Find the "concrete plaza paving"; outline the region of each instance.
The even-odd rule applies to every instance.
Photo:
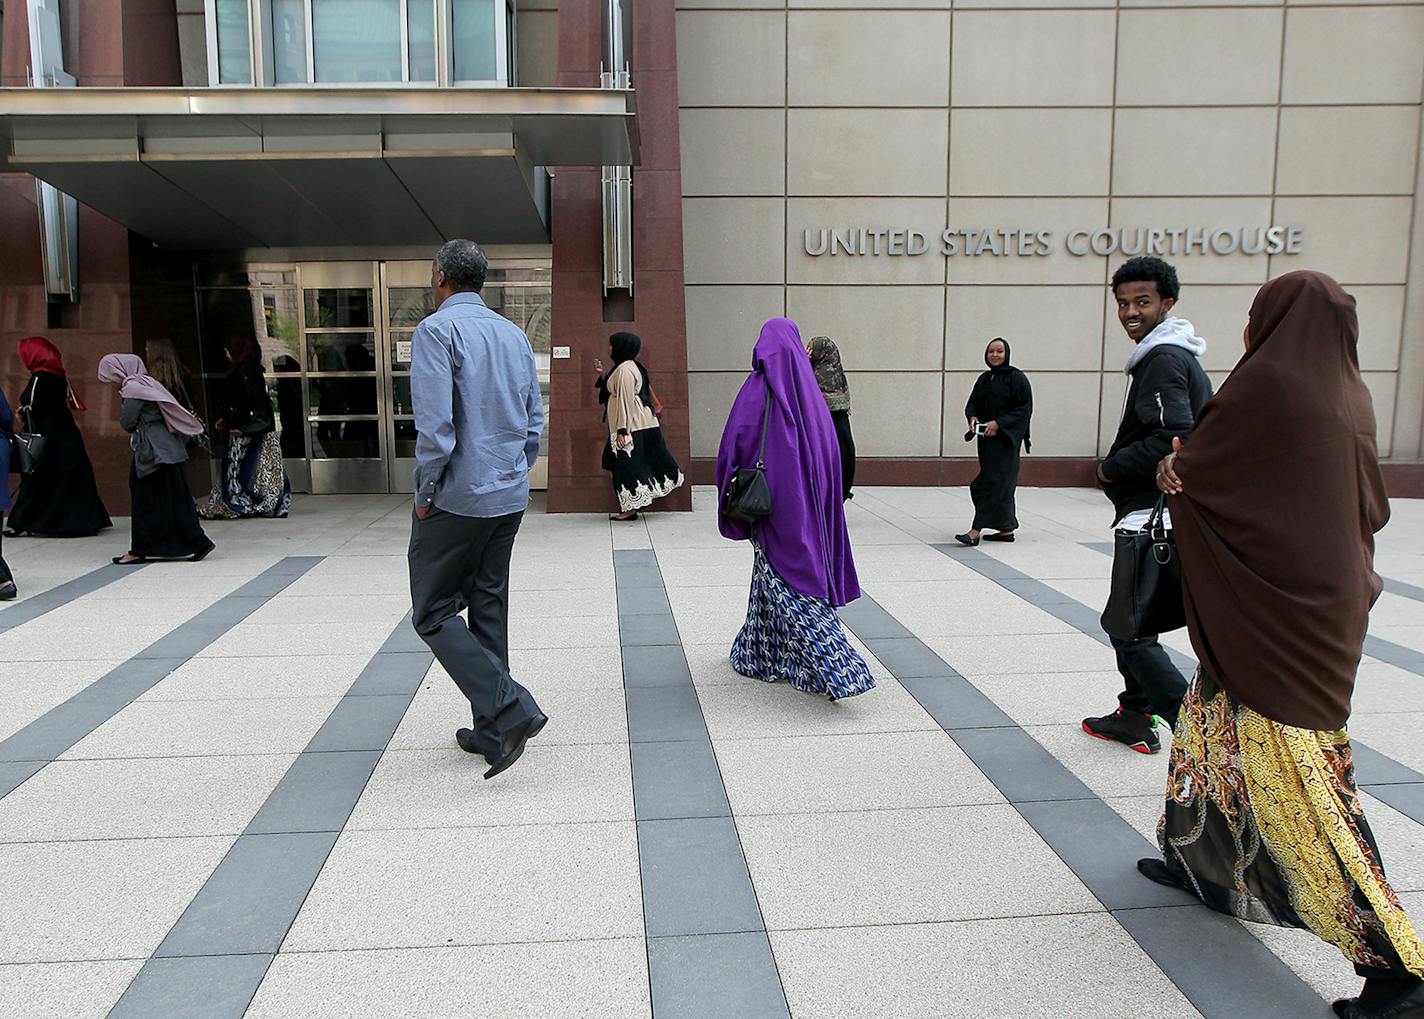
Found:
[[[0,1017],[439,1017],[463,1014],[544,1017],[1328,1016],[1327,999],[1358,987],[1345,959],[1304,932],[1237,924],[1136,875],[1161,810],[1166,761],[1089,739],[1078,720],[1111,709],[1119,681],[1095,620],[1107,593],[1109,507],[1091,490],[1021,490],[1019,542],[970,550],[949,546],[971,517],[965,490],[862,488],[848,510],[864,598],[843,614],[878,679],[876,691],[836,704],[737,676],[726,653],[744,614],[751,550],[717,535],[710,490],[697,489],[694,514],[654,514],[635,524],[530,512],[515,548],[510,633],[514,669],[552,718],[513,770],[488,783],[451,737],[468,718],[464,700],[409,628],[405,552],[410,513],[404,497],[299,497],[289,520],[207,524],[218,549],[204,564],[102,565],[126,547],[127,521],[94,540],[4,542],[23,597],[0,609]],[[1377,561],[1389,585],[1374,613],[1351,724],[1366,805],[1394,885],[1419,924],[1424,909],[1424,502],[1397,501]],[[1166,640],[1182,657],[1191,654],[1184,632]]]

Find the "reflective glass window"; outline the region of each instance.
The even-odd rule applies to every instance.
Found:
[[[307,337],[308,370],[314,372],[350,372],[373,373],[377,370],[374,333],[316,333],[308,332]]]
[[[421,287],[392,287],[388,289],[390,312],[390,325],[395,326],[414,326],[436,310],[437,305],[430,287]]]
[[[305,290],[306,329],[354,328],[369,329],[375,325],[373,310],[372,291],[368,288],[314,288]]]
[[[251,47],[247,0],[215,0],[215,20],[217,36],[219,83],[224,84],[252,84]]]
[[[452,21],[454,77],[458,81],[473,81],[494,80],[497,76],[496,13],[503,10],[503,0],[452,0]]]
[[[318,82],[382,82],[402,80],[400,0],[311,0],[313,13],[313,38],[315,62],[315,77]]]
[[[435,82],[436,70],[434,0],[408,0],[407,28],[409,44],[409,80],[415,82]]]
[[[278,84],[301,84],[307,81],[305,0],[271,0],[274,81]]]

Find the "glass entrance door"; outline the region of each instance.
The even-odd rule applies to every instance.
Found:
[[[436,308],[430,289],[430,261],[368,261],[197,267],[201,325],[207,341],[204,376],[211,388],[219,389],[225,368],[219,352],[224,339],[236,331],[256,336],[263,351],[263,365],[276,410],[285,465],[294,490],[319,494],[406,493],[413,490],[416,436],[409,375],[414,327]],[[545,405],[547,433],[550,338],[550,277],[548,260],[518,260],[492,264],[482,296],[489,307],[524,329],[534,349]],[[530,477],[533,488],[546,488],[547,468],[542,454]]]
[[[384,336],[378,262],[323,262],[298,265],[298,277],[302,292],[302,330],[305,359],[303,380],[312,493],[389,492],[388,462],[391,455],[383,423],[390,414],[382,381],[391,373]]]

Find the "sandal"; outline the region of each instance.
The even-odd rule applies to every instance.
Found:
[[[638,511],[634,510],[626,514],[610,514],[609,519],[613,521],[625,522],[630,521],[637,520],[639,515]]]
[[[135,556],[134,558],[128,559],[123,555],[111,558],[111,563],[123,566],[144,564],[148,562],[147,558],[142,556]]]

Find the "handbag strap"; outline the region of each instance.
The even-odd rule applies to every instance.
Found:
[[[1165,541],[1166,531],[1165,523],[1166,501],[1166,496],[1164,492],[1159,497],[1144,528],[1155,541]]]
[[[761,436],[756,466],[759,470],[764,468],[764,455],[772,400],[770,387],[768,381],[765,397],[764,411]]]

